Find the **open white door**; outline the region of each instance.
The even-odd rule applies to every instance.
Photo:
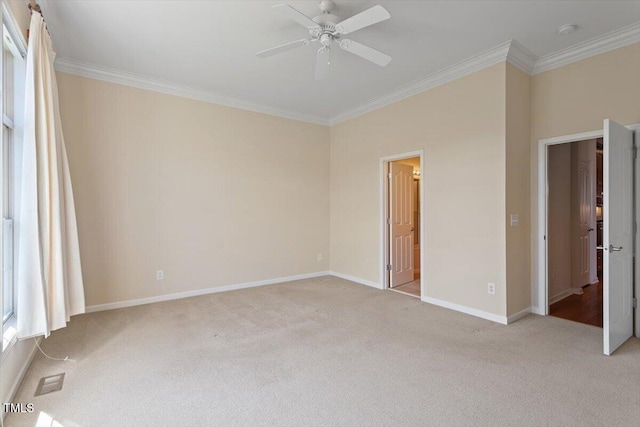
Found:
[[[413,265],[413,250],[414,244],[413,237],[414,233],[413,216],[413,167],[395,162],[390,162],[389,187],[390,236],[389,249],[391,269],[390,274],[390,287],[396,287],[412,281],[414,276]]]
[[[603,314],[604,354],[610,355],[633,335],[633,173],[633,132],[625,127],[610,120],[604,120],[604,154],[603,177],[604,188],[603,201],[603,270]]]

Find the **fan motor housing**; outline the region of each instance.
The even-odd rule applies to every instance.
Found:
[[[336,32],[336,27],[334,22],[338,19],[333,15],[322,15],[313,19],[313,20],[319,24],[320,28],[313,28],[308,31],[312,39],[320,39],[324,36],[330,36],[333,38],[337,38],[340,36]],[[336,19],[333,23],[325,20],[320,20],[317,18],[324,18],[328,16]]]
[[[336,23],[339,22],[339,18],[332,14],[328,13],[326,14],[322,14],[317,16],[313,18],[313,21],[320,25],[320,26],[329,25],[335,27]]]
[[[336,28],[336,24],[340,21],[338,17],[330,12],[336,6],[332,0],[323,0],[319,2],[319,7],[323,14],[313,17],[313,21],[317,23],[321,28],[320,32],[316,29],[309,32],[313,38],[320,38],[321,43],[326,46],[330,45],[335,36]],[[326,37],[330,35],[332,37]]]

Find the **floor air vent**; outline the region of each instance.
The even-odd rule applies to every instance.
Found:
[[[45,394],[61,390],[62,389],[65,373],[58,374],[41,378],[35,394],[35,396],[39,396]]]

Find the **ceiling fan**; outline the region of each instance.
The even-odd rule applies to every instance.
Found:
[[[331,13],[335,3],[330,0],[323,0],[319,2],[319,7],[322,13],[312,19],[289,5],[284,4],[273,6],[296,22],[307,28],[309,32],[309,38],[304,38],[256,53],[259,57],[264,58],[300,47],[308,45],[313,42],[319,41],[321,45],[317,54],[315,76],[316,80],[322,80],[328,77],[331,60],[331,48],[336,45],[342,49],[368,60],[380,66],[385,66],[391,61],[391,57],[377,50],[352,40],[342,37],[358,30],[386,20],[390,18],[390,14],[384,7],[377,5],[347,19],[340,21],[338,17]]]

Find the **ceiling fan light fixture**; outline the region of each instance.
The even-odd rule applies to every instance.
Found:
[[[332,44],[333,40],[333,36],[330,35],[325,33],[320,36],[320,43],[324,46],[329,46]]]
[[[318,2],[321,14],[312,18],[306,15],[289,5],[285,4],[273,6],[294,21],[306,28],[309,33],[309,38],[288,43],[258,52],[257,56],[264,58],[288,51],[318,41],[321,46],[317,53],[316,66],[316,80],[327,79],[330,62],[331,47],[334,41],[341,49],[380,66],[385,66],[391,61],[391,57],[375,49],[351,40],[343,39],[343,36],[384,21],[391,17],[388,11],[380,5],[375,6],[341,21],[338,17],[330,13],[335,5],[332,0],[323,0]]]

